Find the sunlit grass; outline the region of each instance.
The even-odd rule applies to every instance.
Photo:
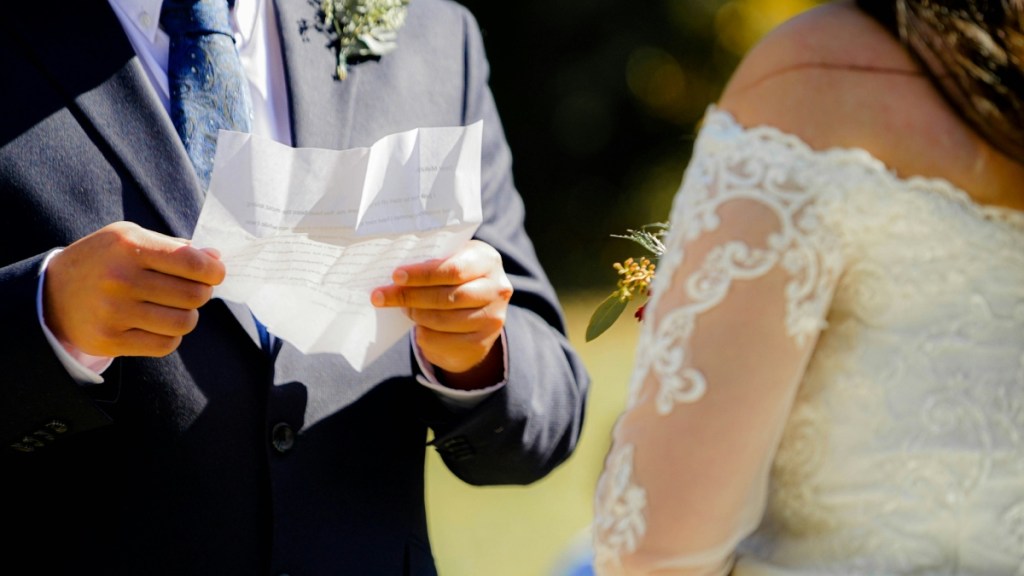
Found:
[[[448,472],[433,450],[427,465],[428,511],[432,542],[441,576],[556,576],[555,568],[572,546],[583,538],[591,518],[594,489],[609,443],[611,427],[624,405],[637,334],[637,324],[626,316],[595,341],[585,343],[583,338],[589,315],[606,294],[580,295],[562,295],[569,326],[570,338],[583,358],[593,379],[581,441],[574,455],[551,475],[532,486],[480,488],[465,485]]]

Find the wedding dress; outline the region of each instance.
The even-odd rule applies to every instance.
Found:
[[[1024,575],[1024,212],[979,205],[944,179],[900,178],[863,149],[813,150],[797,138],[770,127],[744,128],[725,111],[710,107],[672,210],[671,227],[641,331],[627,408],[618,421],[596,496],[595,545],[599,574],[731,574],[738,575],[843,574],[885,575],[906,574]]]

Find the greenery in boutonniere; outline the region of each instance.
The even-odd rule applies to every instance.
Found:
[[[332,44],[337,54],[337,66],[335,71],[337,79],[344,80],[348,74],[348,65],[361,59],[379,57],[393,51],[397,45],[397,31],[404,24],[409,0],[321,0],[321,8],[324,27],[332,37]]]
[[[612,326],[626,308],[628,303],[637,298],[644,302],[637,309],[634,315],[638,321],[642,320],[651,284],[655,276],[656,260],[666,251],[662,239],[668,231],[668,223],[652,223],[644,226],[639,230],[627,230],[627,235],[612,235],[613,237],[629,239],[643,247],[652,254],[652,259],[644,256],[638,258],[630,257],[621,263],[615,262],[612,267],[617,271],[619,278],[616,290],[601,303],[591,316],[586,332],[586,341],[592,341]]]

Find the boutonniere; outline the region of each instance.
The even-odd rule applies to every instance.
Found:
[[[332,38],[331,44],[337,53],[336,79],[343,80],[347,77],[349,64],[368,58],[378,58],[394,50],[397,45],[397,31],[404,24],[409,0],[320,0],[324,27]]]
[[[647,299],[650,295],[650,286],[655,277],[656,263],[666,249],[662,239],[670,229],[667,223],[654,223],[645,225],[639,230],[627,230],[627,235],[611,235],[617,238],[623,238],[633,241],[647,250],[652,256],[630,257],[621,263],[617,262],[613,263],[613,268],[617,271],[618,277],[617,289],[600,304],[591,316],[586,332],[586,341],[592,341],[613,325],[632,300],[643,301],[634,314],[637,321],[642,321]]]

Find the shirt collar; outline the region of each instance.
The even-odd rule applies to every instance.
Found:
[[[155,42],[156,34],[159,29],[159,17],[163,0],[109,0],[124,12],[141,34],[151,42]],[[258,0],[235,0],[234,16],[244,41],[249,39],[256,21]]]
[[[112,4],[115,4],[123,13],[127,15],[134,27],[146,38],[151,42],[155,41],[156,33],[159,27],[159,17],[162,4],[162,0],[110,0]]]

